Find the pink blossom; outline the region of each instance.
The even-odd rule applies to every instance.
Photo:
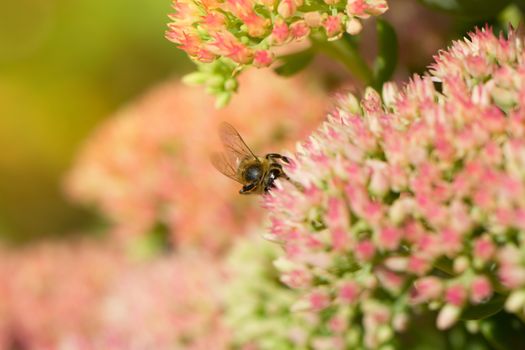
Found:
[[[272,56],[270,52],[268,51],[263,50],[259,50],[254,53],[254,64],[255,66],[260,67],[269,66],[272,62]]]
[[[413,293],[412,298],[413,302],[418,303],[425,302],[430,300],[439,298],[442,294],[443,290],[443,284],[438,277],[428,276],[430,277],[424,277],[417,280],[414,283]]]
[[[322,25],[326,31],[327,36],[329,40],[333,40],[338,38],[343,31],[342,22],[342,16],[328,16],[324,21]]]
[[[448,287],[445,293],[445,300],[449,303],[456,306],[461,306],[465,300],[467,295],[467,292],[464,286],[457,284],[452,286]]]
[[[481,303],[486,300],[492,295],[493,289],[492,285],[488,278],[484,276],[478,276],[472,281],[471,290],[471,298],[474,303]]]
[[[329,304],[329,297],[323,292],[317,291],[312,293],[309,297],[309,302],[311,306],[314,311],[318,311],[323,309],[327,307]]]
[[[339,297],[341,301],[349,303],[353,303],[353,302],[357,301],[359,292],[360,290],[359,286],[354,282],[352,281],[348,281],[350,282],[344,282],[342,286],[340,287],[339,292]]]
[[[428,75],[414,78],[402,89],[387,84],[383,103],[378,93],[368,88],[359,107],[354,96],[343,97],[321,127],[299,146],[291,158],[293,166],[285,169],[292,181],[279,180],[279,187],[264,200],[272,221],[277,223],[284,248],[293,247],[295,254],[288,257],[303,268],[308,269],[319,283],[316,287],[332,290],[341,284],[354,283],[347,293],[354,313],[363,314],[364,342],[378,347],[397,331],[393,320],[397,317],[409,317],[414,311],[414,304],[425,304],[439,309],[437,324],[440,329],[451,327],[465,308],[488,302],[496,289],[499,295],[507,296],[525,287],[525,261],[523,227],[525,215],[525,151],[523,120],[524,106],[519,97],[525,94],[525,64],[522,39],[512,32],[505,38],[499,38],[486,28],[471,34],[470,39],[456,42],[447,50],[439,53]],[[372,328],[375,313],[369,314],[365,304],[384,306],[391,313],[384,318],[387,336],[383,339]],[[356,12],[366,17],[369,2],[357,0],[346,4]],[[323,265],[310,266],[308,257],[323,251]],[[343,296],[330,295],[330,306],[339,310]],[[307,244],[307,237],[316,241],[315,249]],[[402,313],[399,304],[400,295],[405,296]],[[346,271],[339,263],[345,259],[349,261]],[[434,81],[441,82],[440,92],[435,89]],[[348,328],[360,320],[350,318]],[[512,301],[512,310],[522,310]],[[301,231],[300,238],[289,233]],[[304,189],[316,196],[309,197]],[[302,291],[308,295],[310,287]],[[396,308],[389,303],[397,301]]]

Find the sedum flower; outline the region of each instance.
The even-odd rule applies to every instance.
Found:
[[[220,318],[220,304],[217,289],[221,276],[221,264],[204,254],[190,251],[184,251],[177,254],[163,256],[156,259],[131,265],[116,278],[98,307],[100,327],[96,335],[92,337],[93,349],[135,349],[182,350],[226,349],[229,338],[229,332]]]
[[[220,318],[220,302],[217,288],[222,278],[222,264],[208,255],[188,250],[147,260],[130,259],[113,241],[99,240],[84,240],[64,243],[48,242],[13,250],[1,247],[0,256],[0,349],[64,349],[87,350],[112,349],[156,349],[160,350],[187,349],[226,349],[229,341],[229,331]]]
[[[195,243],[209,249],[217,249],[227,244],[233,234],[243,232],[248,225],[258,222],[259,211],[253,197],[238,198],[239,184],[217,172],[211,165],[209,157],[212,152],[223,149],[215,132],[215,126],[226,120],[236,127],[255,153],[261,154],[277,150],[306,135],[321,120],[326,104],[326,95],[314,80],[302,74],[289,80],[268,73],[263,69],[243,75],[238,98],[225,109],[216,110],[210,97],[199,90],[184,85],[177,81],[162,84],[105,122],[88,140],[68,178],[67,189],[71,197],[80,202],[93,205],[113,223],[114,231],[125,239],[144,235],[159,227],[165,227],[176,246]]]
[[[271,65],[275,58],[275,49],[280,46],[300,41],[312,34],[323,37],[323,40],[338,40],[346,32],[353,35],[358,33],[361,28],[359,20],[384,13],[388,8],[386,0],[283,0],[277,1],[257,0],[228,0],[224,1],[206,0],[193,1],[187,0],[173,0],[174,13],[170,15],[171,22],[166,33],[166,37],[189,55],[199,66],[199,71],[186,79],[191,82],[206,84],[210,92],[218,96],[220,105],[224,105],[237,86],[235,77],[240,70],[247,66],[263,67]]]
[[[328,299],[321,293],[314,295],[308,300],[297,301],[302,292],[300,286],[310,282],[302,278],[301,274],[291,274],[289,279],[283,281],[279,279],[279,271],[290,271],[293,267],[288,260],[280,257],[282,251],[278,246],[269,242],[261,242],[259,236],[249,236],[238,240],[228,255],[226,263],[226,277],[222,293],[224,303],[223,320],[231,331],[231,338],[228,348],[258,350],[304,350],[308,349],[321,350],[348,349],[360,334],[358,330],[349,329],[348,318],[354,316],[353,304],[349,302],[346,306],[336,305],[327,305]],[[401,348],[413,348],[416,343],[421,348],[446,348],[451,333],[454,333],[455,345],[457,349],[465,349],[467,344],[481,350],[490,348],[482,341],[469,334],[463,325],[454,326],[448,333],[439,332],[434,326],[431,317],[422,317],[417,319],[417,324],[410,324],[407,315],[395,317],[394,323],[396,328],[405,329],[412,335],[404,339],[398,339],[397,345]],[[372,313],[376,307],[378,319],[368,318],[369,327],[380,327],[382,336],[389,336],[391,331],[383,325],[379,305],[368,302],[365,307]],[[341,288],[341,300],[356,301],[355,286],[349,283]],[[316,304],[318,308],[309,308],[309,303]]]
[[[360,103],[353,95],[342,96],[337,107],[318,131],[297,147],[297,151],[286,170],[292,181],[279,181],[278,188],[264,199],[270,213],[271,227],[269,238],[282,244],[285,252],[278,260],[282,281],[299,292],[296,308],[344,315],[345,346],[377,349],[395,345],[395,333],[404,331],[409,320],[427,307],[438,312],[437,325],[440,329],[450,328],[465,311],[503,297],[506,309],[523,317],[525,312],[525,75],[523,40],[511,32],[507,38],[497,37],[488,29],[472,33],[469,40],[459,41],[438,55],[428,75],[415,77],[401,90],[391,83],[383,90],[383,100],[374,90],[368,89]]]
[[[0,349],[91,349],[90,341],[98,331],[100,324],[98,320],[97,309],[112,282],[122,270],[125,260],[119,250],[110,242],[94,240],[86,240],[64,243],[40,243],[18,249],[3,248],[0,252],[0,317]]]

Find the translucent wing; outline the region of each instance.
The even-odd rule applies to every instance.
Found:
[[[251,158],[258,159],[249,148],[245,143],[242,138],[239,134],[234,127],[227,123],[223,122],[219,127],[219,131],[220,137],[224,147],[227,158],[234,158],[230,162],[235,162],[235,169],[236,169],[243,159]]]
[[[226,154],[217,152],[211,155],[211,161],[213,165],[218,171],[236,181],[242,183],[237,175],[237,165],[234,158],[226,156]]]

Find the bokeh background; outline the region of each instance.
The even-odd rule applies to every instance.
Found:
[[[167,14],[170,9],[170,1],[151,1],[130,4],[126,1],[97,1],[24,0],[15,2],[4,1],[0,6],[0,235],[15,241],[25,241],[45,235],[66,233],[93,218],[87,212],[66,202],[61,190],[60,180],[81,143],[96,124],[125,102],[129,101],[154,84],[171,76],[185,74],[192,66],[186,57],[163,37]]]

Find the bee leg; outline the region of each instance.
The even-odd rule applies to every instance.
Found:
[[[288,180],[289,180],[288,176],[286,175],[282,169],[282,165],[275,163],[277,164],[274,164],[275,168],[270,171],[269,175],[269,179],[265,187],[264,188],[265,193],[268,193],[270,189],[276,188],[275,181],[277,179],[281,177],[283,177]]]
[[[269,160],[277,159],[281,159],[283,162],[288,163],[290,162],[288,158],[288,157],[281,155],[277,153],[270,153],[266,155],[265,158]]]
[[[271,180],[264,188],[264,192],[267,193],[272,189],[276,188],[276,185],[274,184],[274,180]]]
[[[295,181],[290,178],[282,168],[283,167],[279,165],[280,173],[278,177],[281,177],[293,184],[295,187],[301,190],[304,188]]]
[[[252,190],[254,189],[256,185],[255,183],[250,183],[252,184],[244,185],[242,188],[239,192],[241,194],[247,194]]]
[[[269,183],[265,188],[265,192],[268,192],[268,190],[275,187],[274,180],[281,177],[288,181],[295,186],[298,190],[303,191],[304,191],[304,186],[303,186],[299,183],[291,179],[284,171],[282,165],[278,163],[274,163],[275,168],[274,172],[270,174],[270,179]]]
[[[278,169],[278,173],[274,174],[273,179],[278,179],[276,178],[282,177],[286,179],[286,180],[290,180],[290,179],[286,173],[285,173],[281,164],[275,163],[276,164],[272,164]]]
[[[266,154],[265,158],[269,160],[274,159],[274,158],[278,159],[282,156],[280,154],[276,153],[270,153]]]

